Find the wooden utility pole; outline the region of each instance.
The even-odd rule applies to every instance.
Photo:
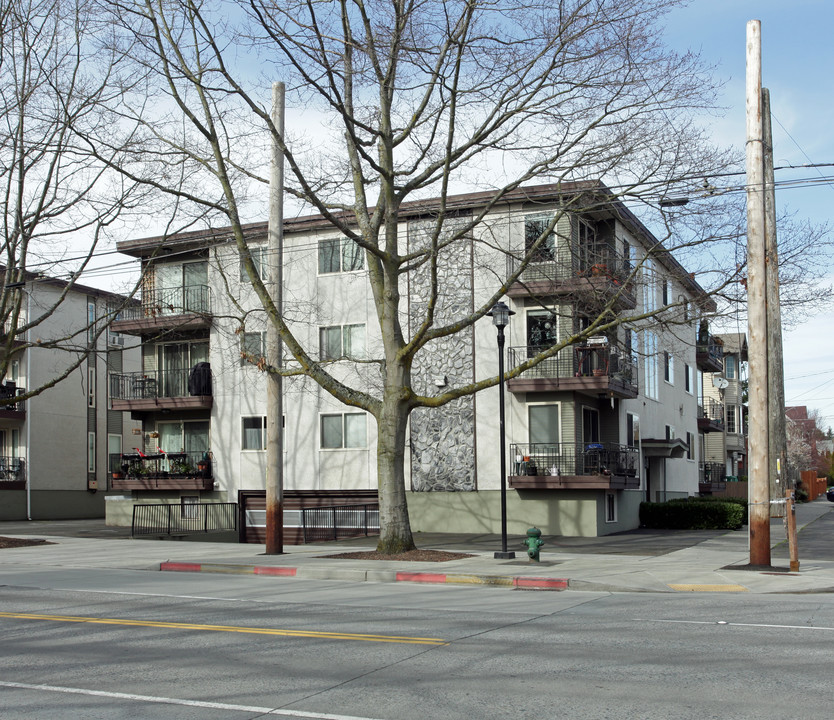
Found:
[[[761,23],[756,19],[747,23],[746,116],[747,233],[749,369],[749,540],[750,565],[771,566],[768,464],[768,404],[767,399],[768,381],[765,219],[761,67]]]
[[[283,554],[283,410],[282,379],[281,373],[269,372],[267,380],[266,456],[266,554]],[[266,284],[279,314],[283,313],[283,155],[279,141],[273,136],[270,181],[270,203],[267,251],[268,278]],[[266,360],[270,368],[282,369],[283,350],[281,339],[273,322],[267,322]],[[272,85],[272,122],[283,143],[284,137],[284,83],[277,82]]]
[[[769,90],[763,87],[762,92],[764,173],[765,195],[767,338],[768,394],[769,459],[768,466],[770,497],[774,499],[784,498],[787,487],[786,478],[787,447],[784,394],[784,376],[778,250],[776,220],[776,206],[770,97]],[[770,504],[770,517],[786,517],[786,506],[781,501]]]

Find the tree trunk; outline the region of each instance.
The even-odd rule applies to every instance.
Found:
[[[386,390],[381,412],[378,418],[377,463],[381,534],[377,548],[379,552],[394,554],[404,552],[415,548],[408,513],[405,489],[404,467],[406,431],[409,412],[408,406],[402,399],[402,386]]]

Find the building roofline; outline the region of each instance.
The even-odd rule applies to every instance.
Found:
[[[62,290],[70,286],[72,291],[82,294],[89,295],[103,298],[139,304],[139,300],[126,295],[93,287],[70,281],[52,277],[26,270],[24,273],[24,281],[28,283],[35,282],[39,285],[43,285],[57,288]],[[6,266],[0,265],[0,276],[5,277],[7,269]]]

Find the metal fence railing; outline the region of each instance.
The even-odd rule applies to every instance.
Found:
[[[542,361],[522,374],[522,378],[574,378],[598,376],[636,386],[637,382],[637,370],[632,358],[618,349],[607,346],[568,346],[555,355]],[[547,346],[521,346],[508,348],[508,360],[511,370],[525,361],[548,349]]]
[[[699,419],[707,419],[714,423],[724,424],[724,405],[715,399],[709,398],[702,398],[697,409]]]
[[[141,305],[131,305],[120,311],[118,320],[137,320],[142,318],[171,316],[187,314],[210,315],[212,310],[211,289],[208,285],[193,285],[168,288],[157,288],[143,291]]]
[[[208,363],[200,363],[191,368],[160,371],[137,372],[121,374],[111,374],[110,379],[111,398],[118,400],[135,400],[159,398],[174,398],[194,396],[212,396],[212,376]]]
[[[26,393],[26,389],[17,386],[16,383],[8,381],[0,385],[0,398],[7,400],[22,395]],[[0,405],[0,410],[19,412],[24,412],[26,409],[26,401],[18,401],[14,403],[7,402],[6,404]]]
[[[25,459],[18,457],[0,456],[0,487],[4,483],[18,483],[26,480],[25,467]]]
[[[131,532],[132,536],[149,535],[163,535],[233,531],[237,531],[238,508],[237,503],[195,503],[183,502],[179,504],[150,504],[134,505]]]
[[[633,269],[629,259],[620,254],[609,244],[603,242],[585,243],[573,242],[567,243],[561,242],[554,246],[543,246],[534,251],[520,249],[508,256],[507,261],[509,274],[515,273],[525,259],[529,262],[518,278],[523,282],[550,281],[563,281],[579,277],[592,277],[603,278],[615,285],[620,285],[626,281]]]
[[[175,452],[110,454],[108,464],[110,472],[129,477],[158,477],[163,476],[212,478],[212,453],[199,451],[197,452]]]
[[[301,512],[303,539],[305,543],[374,534],[379,533],[379,504],[358,504],[350,505],[303,508]]]
[[[638,461],[638,448],[614,443],[591,443],[587,444],[567,443],[533,443],[510,445],[511,469],[511,474],[517,476],[553,476],[568,475],[572,476],[599,475],[636,476]]]

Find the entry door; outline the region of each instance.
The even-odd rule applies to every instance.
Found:
[[[528,406],[528,433],[530,462],[536,464],[538,474],[552,474],[551,468],[560,468],[560,408],[558,404],[551,405],[534,405]]]
[[[593,408],[582,407],[582,428],[583,434],[582,439],[585,446],[592,443],[600,443],[600,434],[599,411]]]

